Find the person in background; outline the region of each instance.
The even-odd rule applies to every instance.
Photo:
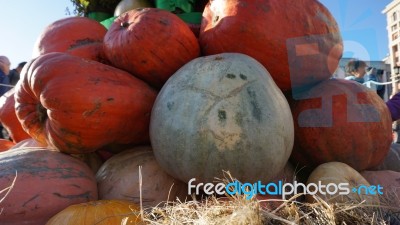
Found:
[[[348,62],[345,68],[348,75],[348,76],[345,77],[346,80],[352,80],[358,82],[362,84],[364,83],[364,77],[366,73],[366,68],[367,66],[365,62],[361,60],[352,60]]]
[[[9,75],[10,85],[11,85],[15,86],[17,82],[18,82],[20,78],[20,74],[22,69],[26,63],[27,62],[23,62],[19,63],[17,67],[14,69],[10,71]]]
[[[382,82],[382,78],[381,78],[383,71],[384,70],[377,70],[377,69],[373,67],[370,67],[366,68],[366,74],[364,78],[365,83],[363,84],[367,84],[369,81],[373,81],[371,82],[374,83],[373,89],[375,89],[378,95],[383,99],[384,97],[384,85],[379,85],[376,83],[380,83]],[[367,87],[369,87],[368,84]],[[380,74],[377,73],[379,72]]]
[[[9,60],[6,56],[0,56],[0,96],[1,96],[9,90],[10,90],[10,87],[7,85],[10,85],[10,83],[8,75],[10,71],[10,66],[11,64]]]
[[[399,120],[400,118],[400,92],[398,92],[386,102],[386,104],[391,114],[392,120],[393,122]]]
[[[10,88],[11,87],[1,85],[2,84],[9,85],[9,79],[8,75],[10,71],[10,66],[11,64],[9,60],[6,56],[0,56],[0,92],[0,96],[7,92]],[[5,138],[6,138],[5,134],[7,133],[1,124],[0,125],[0,138],[4,139]]]
[[[382,85],[378,86],[377,90],[377,94],[383,99],[384,99],[385,91],[386,91],[386,87],[385,85]],[[376,75],[378,82],[383,82],[383,76],[384,70],[380,69],[378,69]]]
[[[366,73],[364,79],[366,81],[373,81],[378,82],[377,76],[376,73],[376,69],[373,67],[367,67],[366,69]]]
[[[391,114],[392,120],[393,124],[392,122],[393,141],[395,143],[400,143],[400,92],[391,97],[386,103],[387,106]]]

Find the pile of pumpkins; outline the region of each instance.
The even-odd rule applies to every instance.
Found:
[[[105,224],[120,224],[122,219],[131,224],[140,223],[138,203],[150,208],[166,200],[188,199],[187,182],[194,177],[197,183],[213,182],[227,171],[241,182],[269,182],[278,178],[289,164],[313,169],[322,164],[327,172],[312,177],[318,181],[330,171],[348,171],[332,175],[351,179],[362,171],[382,166],[391,146],[391,116],[385,104],[372,90],[351,81],[330,79],[343,53],[343,45],[338,25],[328,10],[318,0],[281,1],[213,0],[205,8],[198,39],[186,23],[170,12],[153,8],[142,8],[129,11],[117,17],[108,30],[96,21],[82,17],[72,17],[53,22],[45,29],[34,47],[33,58],[24,68],[17,86],[0,99],[0,120],[14,142],[5,140],[0,155],[1,224],[57,224],[90,224],[101,221]],[[361,176],[358,183],[367,183]]]

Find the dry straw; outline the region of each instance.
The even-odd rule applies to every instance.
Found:
[[[15,171],[15,176],[10,186],[7,187],[1,190],[0,191],[0,195],[2,195],[5,191],[5,194],[1,197],[0,202],[1,203],[8,195],[11,191],[15,184],[17,177],[17,171]],[[3,210],[3,208],[0,208],[0,215],[2,214]]]
[[[232,196],[227,199],[220,199],[211,197],[203,201],[171,202],[162,206],[152,208],[145,212],[145,222],[156,225],[173,224],[187,224],[206,225],[229,224],[233,225],[246,224],[252,224],[256,225],[261,224],[273,225],[282,224],[328,225],[341,224],[383,224],[400,224],[400,208],[387,205],[374,206],[362,203],[349,202],[345,204],[330,204],[322,199],[317,197],[315,203],[304,203],[294,200],[302,196],[295,196],[288,200],[282,200],[280,206],[274,209],[270,209],[260,206],[261,201],[276,201],[274,200],[258,200],[254,199],[248,200],[243,196]]]
[[[307,203],[298,201],[304,194],[299,194],[287,200],[258,200],[254,198],[247,200],[245,196],[241,195],[229,196],[225,198],[217,198],[213,196],[201,201],[195,200],[182,202],[178,201],[165,203],[157,207],[145,210],[143,216],[146,224],[157,225],[171,224],[174,225],[187,224],[202,225],[240,225],[244,224],[255,225],[263,224],[268,225],[284,225],[288,224],[315,225],[336,225],[334,224],[349,225],[357,224],[364,225],[373,225],[400,224],[400,206],[398,205],[399,199],[394,193],[388,193],[381,198],[380,205],[369,205],[364,202],[352,202],[331,204],[315,195],[315,203]],[[278,207],[272,208],[264,207],[266,202],[274,202]],[[228,173],[230,179],[223,179],[226,184],[229,180],[233,180]]]

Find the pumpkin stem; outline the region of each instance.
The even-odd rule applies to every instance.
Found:
[[[130,27],[128,26],[132,23],[126,22],[121,22],[120,26],[121,28],[125,28]]]

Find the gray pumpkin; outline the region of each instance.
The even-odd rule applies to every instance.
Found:
[[[215,181],[215,177],[223,178],[223,171],[230,171],[232,176],[242,182],[269,181],[275,177],[284,167],[287,162],[292,150],[294,138],[293,118],[287,101],[281,91],[277,86],[266,69],[258,62],[247,55],[235,53],[226,53],[194,59],[180,69],[169,79],[160,92],[154,105],[151,117],[150,133],[151,141],[155,156],[161,167],[172,176],[186,182],[195,177],[197,182],[210,182]]]

